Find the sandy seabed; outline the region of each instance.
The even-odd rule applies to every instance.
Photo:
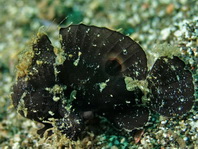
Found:
[[[49,138],[40,138],[36,133],[36,129],[43,127],[39,124],[19,116],[13,107],[10,97],[12,90],[12,85],[15,80],[16,65],[18,60],[18,55],[23,49],[27,49],[31,47],[31,40],[34,39],[38,31],[45,30],[52,41],[53,45],[58,46],[58,28],[61,26],[66,26],[72,23],[75,24],[81,23],[94,25],[102,27],[103,26],[120,32],[129,36],[140,44],[146,52],[149,62],[149,67],[153,62],[153,60],[166,50],[167,46],[180,48],[181,56],[193,74],[194,79],[196,102],[198,95],[197,85],[198,79],[198,72],[197,68],[198,62],[198,6],[198,1],[194,0],[190,1],[186,0],[161,0],[157,1],[145,0],[135,1],[125,0],[106,1],[104,0],[89,0],[85,1],[81,0],[75,1],[70,0],[66,1],[61,0],[53,1],[49,0],[43,1],[31,1],[21,0],[17,1],[11,0],[1,0],[0,5],[0,98],[0,148],[4,149],[15,148],[13,149],[24,148],[94,148],[131,149],[136,148],[140,149],[147,148],[157,148],[161,149],[170,148],[198,148],[198,104],[196,103],[192,110],[188,114],[181,118],[168,118],[161,116],[152,118],[154,124],[144,130],[144,134],[136,144],[133,138],[124,136],[116,132],[105,133],[98,136],[90,132],[85,138],[76,142],[71,141],[55,130],[56,133]],[[158,53],[155,52],[157,49]]]

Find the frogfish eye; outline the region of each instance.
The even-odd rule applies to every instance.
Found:
[[[119,74],[120,73],[122,69],[122,65],[120,64],[119,59],[118,61],[115,57],[114,59],[111,59],[107,60],[106,64],[105,65],[105,72],[111,76],[115,76]]]

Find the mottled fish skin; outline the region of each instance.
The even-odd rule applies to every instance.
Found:
[[[159,58],[155,63],[152,69],[148,73],[146,55],[141,46],[128,37],[117,32],[106,28],[81,24],[77,25],[71,25],[65,28],[60,28],[60,36],[61,48],[54,48],[46,34],[40,34],[34,42],[31,50],[25,52],[22,59],[17,66],[17,82],[13,87],[12,100],[14,106],[21,115],[25,117],[45,124],[45,127],[37,132],[42,135],[48,127],[53,127],[45,122],[52,118],[56,120],[55,124],[63,134],[76,141],[85,127],[85,122],[97,115],[106,117],[113,125],[121,130],[131,131],[135,129],[141,128],[148,122],[150,110],[154,110],[166,116],[182,115],[190,110],[194,101],[194,87],[191,73],[183,67],[186,65],[177,57],[173,56],[173,58],[163,57]],[[127,90],[125,78],[130,77],[134,82],[141,81],[148,82],[149,93],[144,93],[137,84],[132,90]],[[144,104],[141,99],[147,97],[151,99],[150,103]]]
[[[165,56],[158,59],[157,59],[151,70],[148,75],[147,79],[149,83],[151,103],[150,104],[151,108],[161,114],[167,116],[171,117],[172,116],[180,116],[184,114],[189,111],[192,107],[194,103],[195,99],[194,92],[194,87],[192,75],[190,71],[189,70],[185,70],[185,63],[181,60],[178,57],[174,56],[171,58]]]
[[[55,84],[55,80],[54,71],[53,65],[55,61],[55,55],[53,51],[53,46],[52,46],[50,41],[47,36],[48,35],[42,35],[41,37],[37,39],[36,43],[34,43],[32,47],[32,51],[33,57],[31,61],[31,65],[27,68],[28,70],[28,74],[23,76],[18,76],[17,81],[17,82],[13,87],[12,99],[13,101],[14,106],[17,108],[19,113],[26,117],[37,121],[42,122],[50,117],[49,111],[50,111],[54,112],[56,116],[57,114],[57,108],[58,103],[54,102],[52,99],[53,95],[52,95],[44,89],[47,87],[51,87]],[[21,108],[22,104],[24,106],[22,110]],[[40,63],[37,62],[39,61]]]
[[[145,80],[147,73],[147,61],[145,53],[139,45],[130,38],[119,33],[105,28],[101,28],[93,26],[88,26],[82,24],[78,25],[72,25],[66,28],[61,28],[60,31],[62,49],[67,52],[65,63],[58,69],[61,73],[57,77],[68,87],[66,91],[65,96],[69,95],[73,89],[77,90],[77,94],[76,98],[81,100],[76,100],[72,103],[75,110],[80,112],[87,111],[93,111],[101,115],[108,117],[113,117],[108,113],[112,113],[119,108],[124,108],[119,111],[123,111],[125,106],[127,108],[136,104],[135,98],[141,101],[142,93],[138,89],[133,91],[129,91],[126,89],[126,85],[124,81],[124,77],[128,76],[134,79],[141,80]],[[104,83],[106,85],[101,91],[100,85]],[[143,127],[145,120],[139,121]],[[148,118],[146,113],[145,116],[146,121],[147,123]],[[131,126],[130,130],[137,128]],[[78,63],[76,66],[75,63],[78,59]],[[125,126],[120,125],[120,129]],[[132,107],[129,111],[133,111]],[[130,103],[126,103],[127,100]]]
[[[113,114],[112,112],[109,116],[108,119],[112,121],[117,128],[122,128],[126,131],[131,132],[129,131],[136,129],[140,129],[144,127],[147,123],[149,119],[149,109],[147,107],[139,105],[134,105],[127,108],[126,109],[126,106],[124,110],[116,109]],[[132,109],[134,110],[131,110]]]

